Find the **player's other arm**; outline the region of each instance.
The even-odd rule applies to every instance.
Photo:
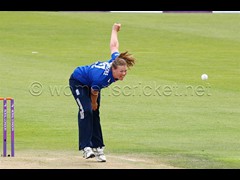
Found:
[[[92,110],[94,110],[95,111],[98,107],[97,101],[98,97],[99,91],[95,90],[91,88],[91,100]]]
[[[110,48],[111,54],[115,52],[119,52],[119,46],[118,35],[118,31],[120,31],[121,25],[122,24],[116,23],[115,22],[112,28],[111,36],[110,41]]]

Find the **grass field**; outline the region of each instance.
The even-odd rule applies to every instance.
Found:
[[[109,44],[111,29],[114,22],[120,22],[123,26],[119,33],[120,51],[127,50],[136,57],[137,63],[129,72],[124,81],[115,83],[102,91],[101,114],[102,129],[106,147],[106,154],[147,156],[152,157],[167,165],[175,167],[196,169],[205,168],[240,168],[240,147],[239,143],[240,131],[240,90],[240,33],[239,14],[184,14],[135,14],[87,12],[0,12],[0,97],[10,96],[15,98],[15,118],[16,158],[18,153],[31,150],[42,151],[78,151],[77,107],[68,87],[68,79],[73,70],[78,66],[92,63],[98,60],[108,60],[110,56]],[[204,73],[208,74],[209,79],[203,82],[200,77]],[[2,132],[0,137],[2,145]]]

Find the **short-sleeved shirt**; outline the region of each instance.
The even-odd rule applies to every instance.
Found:
[[[77,67],[74,71],[73,74],[74,79],[78,80],[79,81],[84,85],[86,85],[90,87],[95,90],[99,91],[103,88],[107,87],[114,82],[115,82],[115,80],[112,73],[111,66],[112,62],[119,56],[119,52],[115,52],[111,54],[111,59],[106,61],[98,61],[90,65],[82,66]]]

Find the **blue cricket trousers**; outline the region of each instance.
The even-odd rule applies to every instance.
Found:
[[[85,85],[84,85],[79,81],[73,78],[72,74],[69,80],[69,85],[73,96],[79,108],[78,113],[78,120],[79,142],[79,150],[83,150],[86,147],[93,147],[91,148],[103,147],[105,146],[103,140],[102,132],[101,128],[99,111],[100,103],[100,92],[97,100],[98,106],[97,110],[93,111],[92,109],[91,102],[91,88]]]

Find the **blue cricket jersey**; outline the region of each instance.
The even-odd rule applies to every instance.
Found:
[[[77,67],[74,71],[73,73],[73,77],[77,80],[81,82],[81,83],[90,87],[95,90],[99,91],[103,88],[108,87],[111,83],[115,82],[115,80],[112,74],[111,67],[110,69],[112,62],[117,58],[115,57],[119,56],[119,52],[115,52],[111,55],[111,59],[107,61],[103,62],[98,61],[90,65],[82,66]]]

